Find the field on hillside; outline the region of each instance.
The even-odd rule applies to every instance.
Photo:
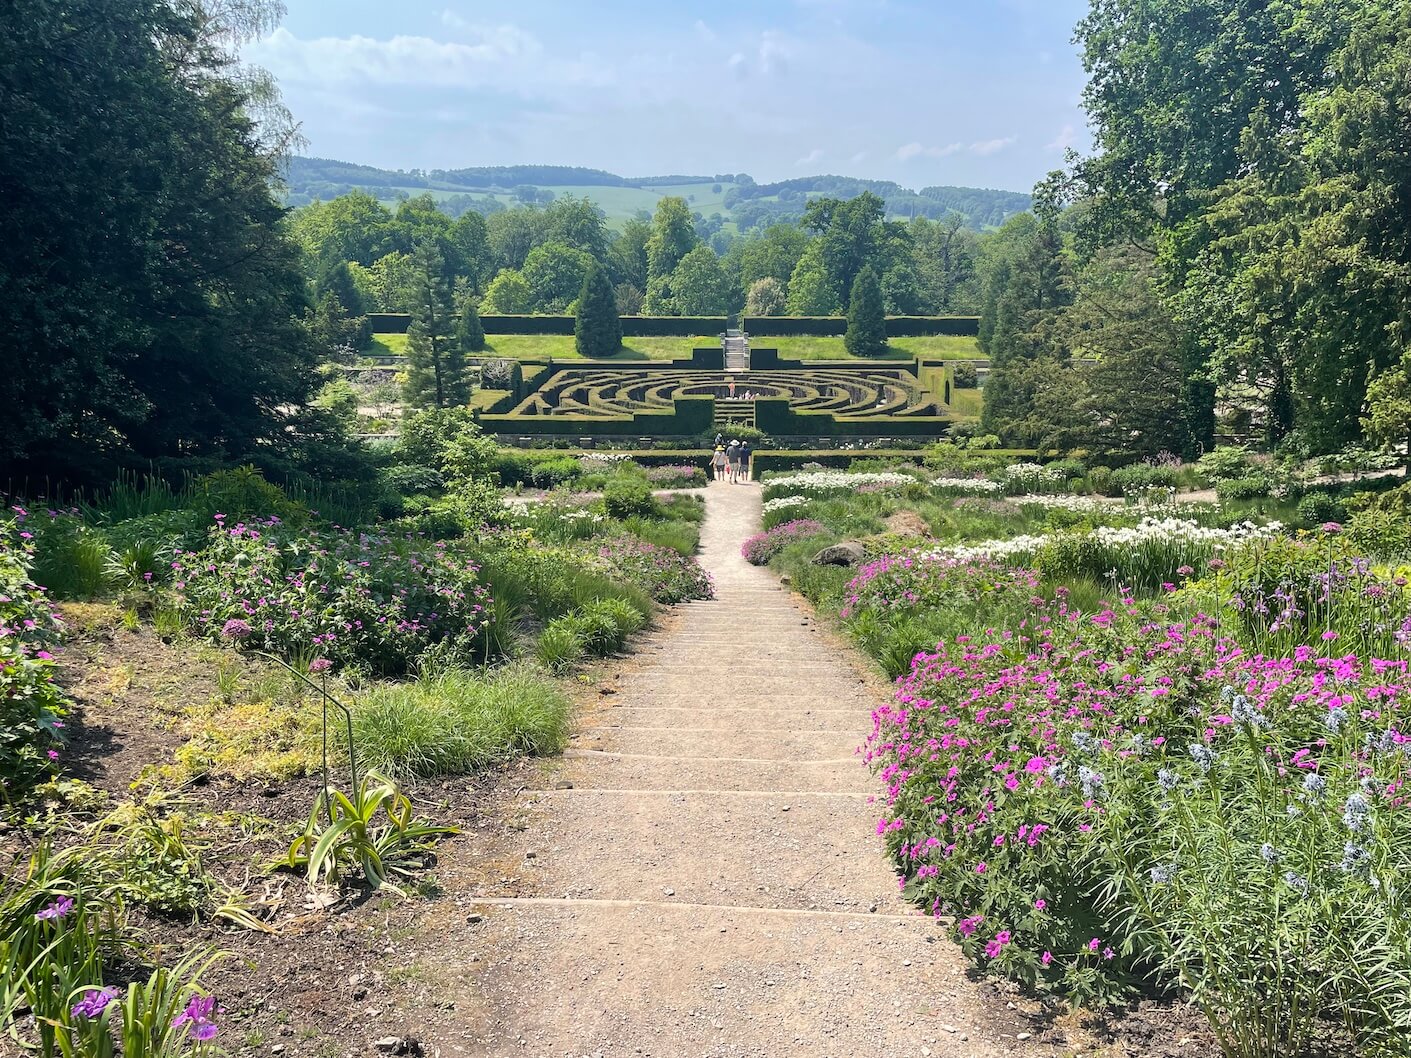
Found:
[[[578,185],[558,185],[541,187],[559,197],[567,195],[589,199],[603,210],[610,228],[620,229],[625,222],[640,212],[653,213],[660,199],[669,195],[686,198],[692,211],[708,216],[717,212],[728,216],[729,211],[724,204],[724,196],[735,184],[722,184],[720,193],[713,192],[714,182],[693,184],[641,187],[629,187]],[[396,208],[397,200],[394,195],[400,191],[410,197],[427,194],[439,201],[469,194],[478,198],[491,198],[509,208],[522,205],[512,193],[469,190],[454,190],[402,187],[378,189],[380,200],[385,206]],[[725,226],[733,229],[733,221]]]

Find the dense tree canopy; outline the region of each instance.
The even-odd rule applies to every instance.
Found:
[[[318,349],[303,321],[308,293],[297,247],[282,231],[283,211],[273,196],[279,145],[266,143],[250,115],[258,81],[237,74],[226,46],[269,21],[259,3],[230,4],[214,19],[193,6],[154,0],[13,0],[0,35],[0,157],[0,317],[11,349],[0,421],[0,461],[7,473],[90,478],[124,462],[247,458],[258,451],[267,462],[283,458],[308,428],[298,423],[317,382]],[[338,260],[366,256],[367,248],[350,245]]]

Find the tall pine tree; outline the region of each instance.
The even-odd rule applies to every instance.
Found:
[[[470,389],[464,354],[456,337],[450,295],[444,277],[444,261],[434,242],[427,240],[417,245],[414,255],[414,276],[409,294],[413,309],[408,334],[408,366],[406,374],[405,395],[407,402],[414,407],[432,406],[437,408],[461,406],[468,402]]]
[[[848,322],[845,338],[845,346],[848,353],[855,357],[871,357],[880,355],[886,351],[887,341],[884,303],[879,279],[870,265],[864,265],[853,282],[847,318]]]
[[[622,344],[622,331],[613,290],[605,270],[595,262],[588,271],[579,295],[575,327],[576,349],[582,357],[593,359],[609,357],[617,353]]]

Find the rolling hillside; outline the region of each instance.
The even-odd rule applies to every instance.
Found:
[[[614,227],[638,213],[651,213],[662,196],[685,196],[693,211],[707,218],[719,213],[723,225],[739,230],[801,216],[809,196],[851,197],[868,189],[886,200],[890,215],[903,220],[922,215],[936,219],[958,212],[976,231],[995,226],[1029,207],[1030,195],[1000,190],[940,186],[913,191],[891,182],[829,176],[797,178],[774,184],[758,184],[746,174],[680,175],[627,178],[600,170],[558,166],[481,167],[452,170],[389,170],[326,159],[295,157],[288,171],[288,203],[295,206],[361,189],[386,202],[429,192],[453,215],[471,209],[487,212],[531,202],[543,204],[565,193],[594,200]]]

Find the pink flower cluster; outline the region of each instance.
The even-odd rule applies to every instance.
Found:
[[[741,546],[741,554],[753,565],[765,565],[788,546],[796,541],[827,532],[827,528],[820,522],[809,519],[799,519],[780,524],[770,529],[747,538]]]

